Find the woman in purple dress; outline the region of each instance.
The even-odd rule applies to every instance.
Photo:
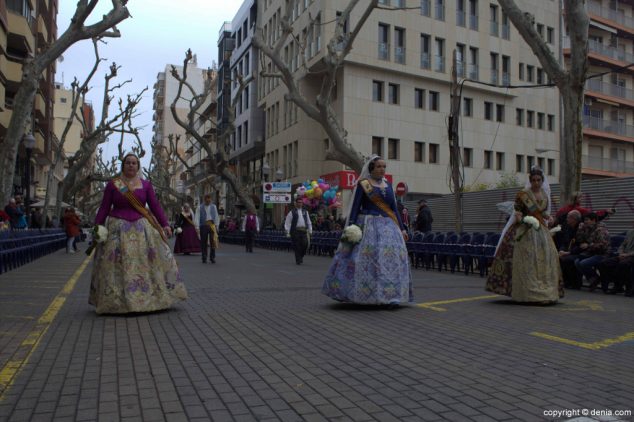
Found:
[[[185,203],[181,212],[176,218],[175,226],[176,238],[174,249],[174,254],[183,254],[188,255],[191,253],[201,253],[200,240],[197,234],[196,227],[193,221],[194,215],[188,203]]]
[[[108,231],[107,241],[97,244],[92,274],[89,303],[95,306],[98,314],[118,314],[134,312],[150,312],[169,308],[174,302],[187,299],[187,293],[179,274],[176,262],[166,240],[171,234],[171,230],[150,182],[142,179],[138,176],[140,165],[139,158],[133,154],[128,154],[123,158],[121,175],[108,182],[101,205],[95,220],[96,225],[105,225]],[[146,202],[151,212],[146,210]]]
[[[385,178],[386,163],[381,157],[372,156],[365,164],[354,191],[352,203],[347,213],[346,226],[355,224],[361,228],[363,233],[360,242],[352,246],[340,244],[323,284],[322,293],[338,301],[361,304],[397,306],[402,303],[413,302],[412,284],[409,260],[405,241],[407,234],[398,211],[396,199],[392,187]]]

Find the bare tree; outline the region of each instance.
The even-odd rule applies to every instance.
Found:
[[[498,0],[500,5],[522,37],[536,55],[544,70],[548,74],[559,90],[562,99],[563,109],[563,125],[560,144],[560,170],[561,204],[570,203],[575,192],[579,190],[581,179],[581,161],[583,134],[582,112],[584,101],[584,86],[588,70],[588,41],[589,19],[585,6],[585,1],[573,0],[564,0],[565,15],[565,23],[570,37],[570,60],[567,68],[555,57],[548,45],[535,28],[533,15],[520,9],[514,0]]]
[[[255,212],[256,208],[253,201],[246,188],[242,185],[229,167],[229,155],[226,147],[230,134],[235,131],[234,122],[234,112],[236,104],[244,89],[252,80],[252,75],[246,78],[238,77],[239,87],[231,102],[229,123],[218,136],[214,146],[196,130],[195,122],[201,117],[201,110],[213,89],[213,81],[209,76],[202,93],[197,93],[187,81],[188,66],[193,56],[192,51],[188,50],[184,59],[182,76],[173,65],[171,74],[179,83],[177,94],[170,107],[172,115],[177,124],[183,128],[189,136],[195,140],[207,154],[206,160],[208,173],[217,175],[225,181],[248,210]],[[185,88],[190,96],[189,103],[189,110],[185,121],[177,114],[176,107],[178,102],[185,99],[183,92]]]
[[[8,129],[4,138],[0,145],[0,181],[0,197],[6,204],[12,193],[12,184],[16,161],[18,147],[31,116],[35,96],[42,73],[59,57],[70,47],[78,41],[99,37],[121,37],[116,25],[130,16],[126,6],[127,0],[112,0],[112,9],[97,22],[91,25],[85,26],[86,21],[100,0],[79,0],[69,28],[54,42],[45,48],[41,53],[37,53],[33,59],[25,61],[22,72],[22,79],[18,90],[14,98],[13,110]]]
[[[180,135],[175,136],[171,133],[168,137],[169,141],[169,146],[163,145],[157,140],[152,140],[152,158],[150,168],[146,173],[146,178],[152,182],[152,184],[166,209],[175,209],[187,200],[186,195],[173,189],[170,182],[172,178],[176,173],[179,161],[184,164],[187,169],[191,169],[177,151]]]
[[[347,133],[333,107],[333,95],[336,88],[337,74],[351,50],[354,42],[373,10],[378,7],[378,0],[371,0],[365,6],[361,6],[362,0],[350,0],[347,6],[337,18],[334,35],[328,42],[322,61],[321,72],[323,76],[321,90],[312,102],[301,92],[299,80],[294,71],[282,56],[283,49],[292,38],[304,50],[307,45],[307,36],[321,25],[314,17],[304,35],[295,34],[291,21],[292,1],[281,19],[281,34],[278,39],[265,40],[262,20],[264,15],[264,2],[257,2],[258,7],[256,28],[253,43],[265,57],[269,59],[276,71],[271,73],[262,71],[260,76],[280,78],[289,91],[284,98],[291,101],[304,111],[306,115],[320,124],[330,139],[326,159],[339,161],[360,173],[364,160],[362,155],[347,141]],[[358,5],[362,10],[356,24],[349,33],[345,31],[346,22],[350,22],[350,14]],[[277,28],[272,28],[271,33],[277,32]],[[304,58],[304,53],[299,56]],[[264,61],[260,60],[264,67]],[[302,67],[306,67],[305,62]]]

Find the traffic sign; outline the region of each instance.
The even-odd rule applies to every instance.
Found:
[[[264,193],[275,192],[286,192],[290,193],[291,191],[292,184],[289,182],[267,182],[263,183],[263,191]]]
[[[408,190],[408,187],[406,183],[404,182],[399,182],[396,186],[395,194],[400,197],[401,197],[407,194]]]
[[[266,203],[290,203],[291,201],[291,194],[289,193],[264,193],[263,198],[263,202]]]

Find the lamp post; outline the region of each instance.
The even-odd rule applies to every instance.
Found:
[[[268,176],[270,175],[271,169],[267,161],[264,161],[263,165],[262,166],[262,173],[265,182],[268,182]]]
[[[282,180],[284,176],[284,172],[281,167],[279,168],[278,168],[275,174],[276,179],[277,181],[281,181]]]
[[[23,142],[26,152],[26,164],[25,168],[26,172],[25,177],[26,175],[26,188],[25,209],[27,221],[30,216],[30,190],[31,180],[30,163],[32,151],[35,146],[36,140],[32,134],[33,133],[26,133],[23,137]]]
[[[264,194],[262,189],[262,219],[261,219],[263,227],[269,226],[269,222],[267,216],[267,203],[264,202]],[[270,173],[271,173],[271,168],[266,160],[265,160],[262,165],[261,169],[262,175],[264,179],[264,182],[268,182]]]

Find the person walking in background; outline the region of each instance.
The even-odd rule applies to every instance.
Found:
[[[194,221],[198,224],[199,229],[202,255],[202,262],[207,263],[207,253],[209,250],[209,259],[211,263],[215,263],[215,250],[218,246],[218,233],[216,224],[219,224],[219,216],[216,205],[212,203],[210,194],[205,194],[203,203],[197,209]]]
[[[194,215],[188,203],[185,203],[182,208],[182,211],[175,216],[175,229],[176,237],[174,249],[174,254],[183,254],[188,255],[192,253],[201,253],[200,240],[197,234],[196,226],[194,222]]]
[[[9,202],[5,207],[5,211],[9,216],[9,220],[11,229],[27,229],[27,224],[26,219],[24,214],[24,210],[21,204],[21,199],[18,195],[14,198],[10,198]]]
[[[242,230],[245,234],[245,240],[246,252],[253,253],[253,245],[255,236],[259,233],[260,229],[259,219],[252,210],[248,210],[243,220],[242,225]]]
[[[427,204],[427,202],[425,199],[421,199],[418,203],[419,204],[417,212],[415,227],[416,227],[416,230],[424,233],[432,231],[432,227],[433,219],[431,211]]]
[[[307,211],[303,207],[303,200],[299,197],[295,197],[295,207],[286,215],[284,226],[287,236],[290,236],[295,254],[296,265],[301,265],[304,257],[308,248],[309,237],[312,233],[312,224]]]
[[[350,303],[378,305],[399,306],[402,302],[413,302],[413,293],[409,259],[406,245],[407,231],[400,217],[393,188],[385,178],[386,162],[380,156],[372,156],[364,165],[347,212],[346,226],[355,224],[363,230],[360,241],[353,245],[341,242],[323,283],[322,293],[335,300]]]
[[[80,227],[81,221],[79,217],[75,212],[74,208],[70,207],[65,210],[64,217],[64,223],[65,229],[67,236],[67,245],[66,249],[67,253],[72,254],[77,251],[75,243],[77,237],[80,236]]]
[[[150,182],[139,177],[140,161],[136,155],[130,153],[124,156],[122,163],[122,173],[107,183],[101,205],[95,219],[95,225],[107,225],[107,240],[102,243],[97,243],[92,274],[89,303],[94,305],[98,314],[119,314],[135,312],[149,312],[170,308],[175,302],[187,299],[187,293],[181,278],[175,258],[167,242],[167,237],[171,235],[171,229]]]
[[[564,294],[563,285],[559,263],[559,255],[548,228],[550,220],[550,186],[541,169],[534,166],[530,172],[525,187],[517,194],[514,207],[515,213],[511,215],[502,233],[502,239],[496,253],[486,285],[486,290],[498,294],[510,296],[517,302],[541,304],[555,304]],[[536,226],[530,225],[532,220]],[[532,218],[524,220],[525,216]]]

